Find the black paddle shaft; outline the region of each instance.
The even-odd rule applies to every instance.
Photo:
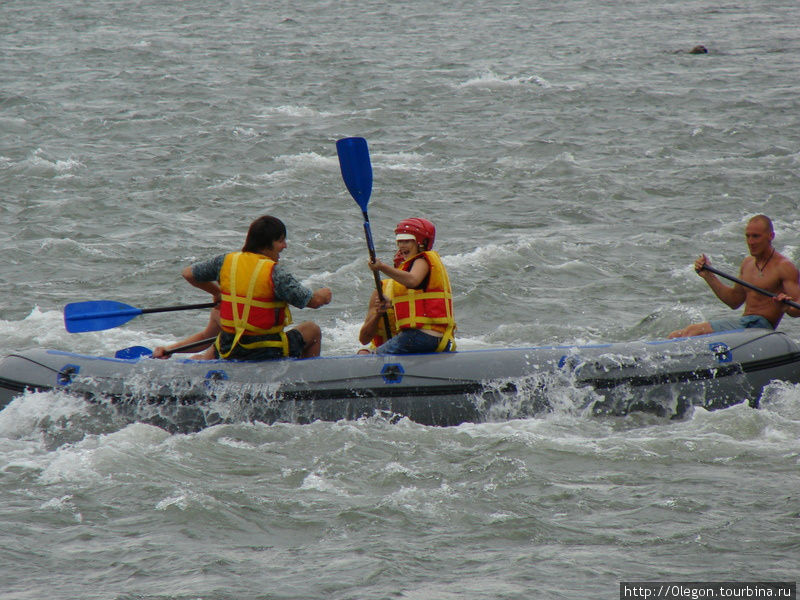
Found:
[[[141,309],[140,314],[144,314],[153,313],[195,309],[212,308],[217,305],[214,303],[202,303],[200,304],[187,305],[168,307],[153,308],[145,309]]]
[[[762,294],[773,298],[777,296],[777,294],[753,285],[738,278],[724,273],[709,265],[703,265],[702,269],[707,270],[717,275],[730,280],[743,286]],[[782,302],[800,310],[800,304],[790,300],[783,300]]]
[[[362,213],[364,217],[364,228],[370,259],[373,264],[377,261],[367,213],[364,209]],[[377,294],[381,303],[385,302],[385,298],[380,277],[377,271],[373,271]],[[387,340],[391,338],[392,336],[388,314],[384,311],[382,318],[387,336]]]
[[[179,353],[202,345],[209,344],[215,341],[217,336],[212,337],[200,340],[190,343],[179,346],[171,350],[167,350],[164,354],[171,355],[175,353]]]

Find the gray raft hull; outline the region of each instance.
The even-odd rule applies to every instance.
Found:
[[[800,383],[800,347],[784,333],[759,330],[743,330],[684,339],[575,346],[517,348],[403,356],[349,356],[261,362],[119,359],[83,355],[39,348],[6,356],[0,363],[0,409],[26,390],[59,390],[111,405],[130,419],[151,422],[172,430],[194,430],[221,422],[250,421],[307,423],[316,420],[334,421],[382,414],[392,417],[407,417],[421,424],[442,426],[532,416],[566,402],[574,410],[618,416],[641,410],[665,416],[681,416],[693,405],[713,410],[744,402],[757,406],[763,388],[772,380]]]

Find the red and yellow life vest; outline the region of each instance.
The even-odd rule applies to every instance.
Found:
[[[414,260],[422,258],[428,262],[430,269],[427,285],[424,289],[409,289],[396,281],[392,280],[392,300],[398,329],[427,329],[443,333],[437,352],[443,351],[452,343],[450,350],[455,350],[455,341],[453,335],[456,326],[453,313],[452,292],[447,272],[438,254],[434,251],[426,251],[413,257],[398,267],[405,271],[410,271]]]
[[[380,317],[378,323],[378,328],[371,342],[371,347],[374,349],[386,342],[389,338],[386,333],[384,319]],[[392,337],[397,335],[398,331],[393,305],[386,310]],[[385,299],[391,301],[393,297],[393,280],[385,278],[382,282],[382,291]]]
[[[234,334],[234,340],[226,353],[221,352],[219,336],[215,343],[218,352],[222,358],[227,358],[237,345],[247,349],[270,347],[280,347],[284,356],[288,356],[289,349],[284,327],[292,323],[291,314],[287,302],[275,298],[272,274],[276,262],[262,255],[248,252],[234,252],[226,255],[220,272],[219,282],[221,291],[220,322],[223,331]],[[279,340],[264,340],[247,343],[240,343],[241,336],[267,335],[265,334],[278,334]]]

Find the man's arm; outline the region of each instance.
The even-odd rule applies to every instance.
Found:
[[[316,308],[328,304],[332,298],[332,291],[328,288],[321,288],[313,291],[303,285],[292,275],[280,265],[275,265],[273,272],[273,278],[274,290],[276,298],[283,300],[298,308]]]
[[[221,298],[221,291],[218,282],[214,280],[210,281],[205,281],[197,279],[193,271],[193,267],[190,266],[183,269],[182,274],[185,280],[193,286],[203,290],[207,292],[213,296],[215,302],[220,302]]]
[[[785,299],[800,303],[800,272],[794,264],[787,259],[781,263],[779,274],[781,278],[781,284],[782,292],[776,296],[776,300],[781,301]],[[785,304],[785,314],[795,318],[800,316],[800,309]]]
[[[330,289],[326,287],[324,288],[320,288],[314,291],[312,295],[311,299],[306,306],[310,308],[318,308],[327,304],[331,301],[332,297],[332,293]]]
[[[746,296],[746,289],[737,283],[731,287],[722,283],[716,275],[702,267],[710,262],[704,253],[694,262],[695,270],[700,277],[703,278],[718,298],[732,309],[737,309],[745,302]],[[740,267],[740,279],[743,270]]]

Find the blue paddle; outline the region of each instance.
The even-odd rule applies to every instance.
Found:
[[[119,350],[115,354],[115,358],[124,359],[134,359],[152,356],[153,351],[147,347],[141,346],[133,346]],[[164,352],[167,356],[207,344],[214,342],[216,336],[188,343]]]
[[[208,308],[213,308],[216,304],[208,303],[145,309],[138,308],[119,302],[107,300],[79,302],[67,304],[64,309],[64,317],[66,330],[71,333],[95,331],[113,328],[123,324],[141,314]]]
[[[367,208],[372,189],[373,174],[366,140],[362,137],[340,138],[336,143],[337,151],[342,177],[349,192],[361,209],[364,220],[364,230],[371,262],[376,262],[376,257]],[[373,271],[378,296],[381,302],[385,302],[379,273]],[[388,339],[392,337],[388,315],[384,312],[383,321]]]

